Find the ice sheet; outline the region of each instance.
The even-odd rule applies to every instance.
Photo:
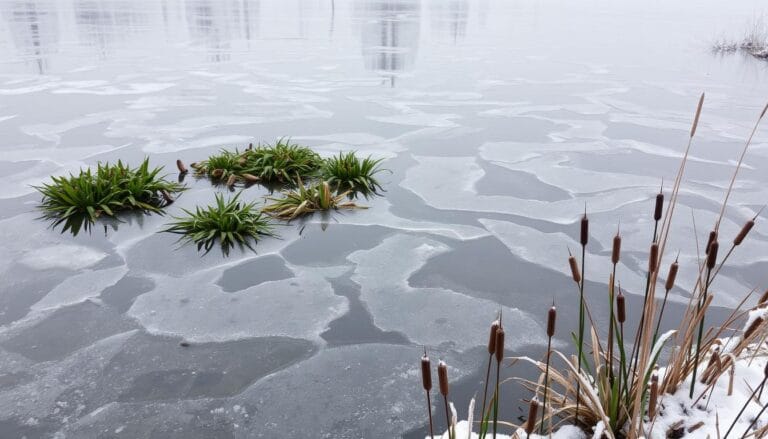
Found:
[[[401,332],[413,342],[420,345],[450,347],[462,351],[482,344],[487,334],[487,322],[492,320],[501,309],[504,315],[504,324],[516,336],[508,341],[511,352],[525,345],[537,345],[545,342],[540,325],[528,314],[518,309],[500,306],[494,302],[469,296],[442,288],[411,288],[407,279],[432,257],[451,249],[444,244],[428,238],[399,234],[387,238],[377,247],[352,253],[348,259],[357,265],[351,279],[360,284],[362,300],[372,315],[374,324],[381,329]]]

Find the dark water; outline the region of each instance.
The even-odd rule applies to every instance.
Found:
[[[707,48],[720,34],[738,37],[761,7],[761,2],[634,2],[608,5],[601,2],[461,0],[338,1],[308,0],[0,1],[0,336],[0,438],[78,438],[424,437],[425,404],[417,368],[423,347],[449,363],[455,403],[463,419],[469,399],[482,389],[488,323],[503,310],[510,355],[541,356],[545,345],[541,320],[554,299],[561,310],[557,346],[567,350],[568,332],[575,327],[577,292],[567,273],[566,248],[576,249],[577,220],[586,203],[591,217],[587,294],[598,320],[604,321],[609,244],[619,222],[625,239],[619,278],[630,295],[630,310],[638,310],[652,225],[650,211],[654,193],[674,176],[700,92],[708,95],[668,247],[684,266],[665,325],[673,328],[695,277],[694,212],[699,240],[713,224],[743,142],[768,96],[768,64],[738,55],[714,57]],[[37,219],[35,184],[101,161],[138,161],[146,156],[176,179],[174,160],[200,161],[215,150],[289,137],[328,155],[343,149],[386,159],[385,196],[365,201],[370,209],[315,217],[278,228],[281,238],[260,241],[256,252],[202,255],[160,232],[169,216],[131,216],[72,237]],[[736,252],[715,284],[716,322],[751,288],[764,289],[768,236],[759,222],[745,247]],[[766,201],[767,135],[759,130],[729,205],[720,233],[728,240]],[[217,190],[208,181],[186,178],[189,189],[168,210],[169,215],[212,201]],[[526,393],[511,384],[502,405],[505,418],[515,422]],[[258,201],[270,191],[252,186],[241,196]],[[517,365],[505,375],[531,373]]]

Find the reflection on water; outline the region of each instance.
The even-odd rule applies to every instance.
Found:
[[[442,0],[442,1],[430,3],[430,8],[432,31],[446,35],[455,43],[464,38],[466,34],[469,14],[469,0]]]
[[[360,7],[362,10],[360,14],[363,20],[362,31],[362,52],[366,68],[375,71],[389,80],[391,86],[394,87],[397,75],[412,68],[415,60],[419,43],[421,2],[417,0],[396,0],[392,1],[375,1],[362,3]]]
[[[31,63],[38,74],[45,74],[48,67],[48,54],[55,49],[59,38],[58,16],[55,8],[50,8],[48,3],[44,3],[32,1],[12,1],[10,2],[0,2],[0,16],[7,24],[14,44],[19,50],[21,56],[26,62]]]

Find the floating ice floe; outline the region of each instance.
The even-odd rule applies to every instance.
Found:
[[[73,270],[79,270],[95,264],[107,256],[104,252],[88,247],[71,244],[53,244],[55,245],[37,248],[24,253],[19,262],[31,268],[39,270],[43,270],[55,268],[61,268]]]
[[[40,311],[40,310],[56,308],[80,302],[92,297],[98,297],[104,289],[117,283],[128,271],[127,267],[121,265],[117,267],[93,271],[87,270],[64,280],[39,301],[31,306],[32,310]]]
[[[299,267],[291,267],[296,274],[295,278],[261,283],[234,293],[224,292],[222,288],[214,283],[219,277],[215,272],[207,271],[187,274],[179,278],[157,274],[151,276],[156,283],[154,290],[138,297],[128,313],[152,334],[178,335],[194,341],[222,341],[253,337],[282,336],[308,339],[323,343],[318,334],[323,332],[331,321],[346,313],[348,306],[347,299],[336,295],[325,277],[326,271],[317,272]],[[337,272],[332,274],[341,275],[342,269]]]
[[[450,250],[445,244],[426,238],[401,234],[388,237],[377,247],[352,253],[348,259],[357,265],[351,278],[361,286],[361,299],[371,314],[375,325],[384,331],[399,331],[415,343],[421,345],[451,347],[464,350],[477,346],[487,335],[487,325],[502,309],[505,323],[516,336],[509,341],[509,348],[513,350],[528,345],[537,345],[545,343],[542,328],[530,315],[518,309],[501,306],[493,301],[476,298],[442,288],[412,288],[407,280],[431,258]]]

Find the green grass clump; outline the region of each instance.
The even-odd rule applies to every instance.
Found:
[[[309,148],[281,139],[273,145],[265,145],[246,149],[241,152],[237,150],[233,151],[224,150],[193,166],[199,174],[207,175],[216,180],[226,181],[230,187],[236,181],[271,183],[294,184],[301,178],[311,178],[318,175],[323,164],[321,157]]]
[[[345,192],[335,195],[333,194],[327,181],[322,181],[306,186],[303,185],[299,178],[298,188],[294,190],[283,191],[283,198],[278,198],[268,197],[267,199],[272,202],[262,209],[263,212],[276,218],[290,220],[302,215],[318,211],[323,211],[333,209],[350,209],[365,208],[345,199],[349,192]]]
[[[64,231],[71,230],[73,234],[77,234],[83,224],[87,227],[102,216],[115,217],[122,211],[136,211],[160,213],[166,205],[173,201],[172,194],[185,190],[182,184],[165,180],[160,174],[162,167],[150,168],[148,159],[144,159],[140,166],[132,168],[120,161],[114,164],[98,164],[94,172],[90,169],[82,170],[76,175],[52,177],[52,182],[35,188],[42,194],[40,208],[43,212],[43,217],[54,221],[53,227],[65,222]]]
[[[361,159],[356,156],[355,152],[350,152],[346,153],[340,152],[338,156],[333,156],[325,160],[322,172],[322,177],[334,188],[338,190],[347,190],[355,192],[359,192],[365,195],[374,194],[383,189],[379,182],[375,177],[376,174],[383,171],[380,165],[383,159],[374,159],[369,157]]]
[[[249,203],[239,203],[240,192],[226,202],[222,194],[216,194],[216,201],[214,205],[203,208],[197,206],[194,212],[184,209],[185,217],[174,217],[175,221],[162,231],[183,235],[181,241],[187,243],[196,243],[198,250],[205,247],[205,253],[209,252],[218,240],[224,254],[228,254],[230,249],[236,246],[241,248],[246,247],[255,251],[251,243],[257,241],[262,236],[274,236],[270,222],[265,218],[253,202]]]

